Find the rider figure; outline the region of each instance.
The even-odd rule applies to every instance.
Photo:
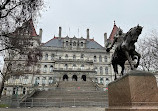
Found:
[[[119,28],[119,29],[115,36],[114,35],[114,39],[110,47],[105,50],[108,52],[112,49],[112,48],[116,42],[117,42],[120,37],[124,37],[122,36],[124,35],[122,29]]]

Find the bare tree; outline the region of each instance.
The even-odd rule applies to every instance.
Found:
[[[1,51],[9,49],[17,49],[18,47],[14,45],[18,45],[16,44],[19,43],[16,36],[10,36],[9,37],[10,33],[15,32],[15,30],[19,27],[21,27],[23,23],[27,22],[30,18],[35,19],[40,14],[39,12],[40,8],[41,10],[43,5],[43,0],[1,0],[0,3],[0,41],[1,45],[0,50]]]
[[[33,33],[35,32],[26,24],[31,24],[29,23],[33,21],[31,20],[36,20],[36,18],[40,15],[39,10],[41,10],[43,5],[43,0],[1,0],[0,3],[0,53],[2,53],[6,52],[10,55],[7,56],[8,59],[5,65],[5,70],[1,71],[0,72],[1,76],[2,74],[2,82],[0,92],[0,98],[4,87],[4,83],[11,74],[13,75],[14,73],[12,66],[12,64],[14,64],[14,67],[18,68],[17,64],[13,63],[13,61],[14,60],[14,62],[19,62],[19,60],[14,58],[15,57],[18,55],[23,55],[27,56],[27,59],[25,61],[27,66],[36,64],[38,60],[37,58],[41,55],[40,52],[41,51],[37,48],[29,48],[32,46],[32,42],[29,41],[31,41],[33,36],[36,35],[34,36],[38,35]],[[5,60],[6,59],[6,55],[4,55]],[[16,75],[17,73],[19,71],[16,71]],[[23,72],[19,73],[22,74],[22,73]],[[31,52],[31,56],[30,54]]]
[[[36,70],[33,69],[32,72],[29,70],[29,67],[36,66],[37,63],[41,56],[41,52],[40,49],[36,48],[32,49],[27,48],[27,52],[29,53],[25,53],[25,52],[22,54],[16,51],[12,50],[7,50],[7,51],[6,55],[7,54],[5,58],[5,62],[3,70],[4,71],[0,71],[0,72],[2,79],[0,91],[0,98],[1,98],[4,87],[4,83],[11,77],[13,76],[16,77],[22,76],[28,73],[32,73],[34,75],[35,72],[36,74]]]
[[[155,30],[152,31],[148,34],[147,34],[145,38],[141,39],[138,44],[139,48],[138,49],[141,54],[141,57],[140,68],[145,71],[157,71],[158,69],[158,32]]]

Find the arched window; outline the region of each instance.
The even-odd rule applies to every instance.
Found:
[[[106,87],[109,83],[109,78],[106,78]]]
[[[107,62],[107,56],[104,57],[104,62]]]
[[[8,66],[8,70],[11,70],[13,65],[11,64],[13,63],[10,63],[6,66]]]
[[[100,74],[103,74],[103,69],[104,68],[100,67]]]
[[[73,55],[73,59],[76,59],[76,55]]]
[[[81,68],[82,69],[84,69],[84,65],[82,63]]]
[[[74,40],[73,45],[74,46],[76,46],[76,42]]]
[[[26,94],[26,88],[23,88],[23,94]]]
[[[102,56],[100,54],[99,58],[99,62],[102,62]]]
[[[104,80],[103,82],[103,78],[100,78],[100,83],[103,84]]]
[[[83,46],[83,42],[81,42],[81,46]]]
[[[96,56],[94,56],[94,62],[96,62]]]
[[[13,88],[13,95],[17,94],[16,93],[16,88]]]
[[[38,76],[35,80],[35,85],[39,85],[40,79]]]
[[[105,67],[105,74],[109,75],[108,74],[108,67]]]
[[[85,58],[84,57],[84,54],[81,54],[81,59]]]
[[[53,66],[51,64],[50,68],[50,72],[53,72]]]
[[[45,55],[45,60],[48,60],[48,54]]]
[[[17,69],[17,71],[20,71],[21,69],[21,64],[16,65],[18,66]]]
[[[55,59],[54,58],[54,54],[51,54],[51,60]]]
[[[68,54],[66,54],[65,57],[65,59],[68,59]]]
[[[46,77],[43,77],[42,80],[42,84],[45,85],[46,81]]]
[[[95,82],[98,83],[98,79],[96,78],[95,77]]]
[[[46,73],[47,71],[47,65],[44,65],[44,67],[43,72]]]
[[[75,69],[76,68],[76,64],[73,64],[72,68]]]
[[[65,69],[68,69],[68,64],[65,64]]]
[[[49,84],[52,84],[53,82],[53,78],[51,77],[49,77]]]

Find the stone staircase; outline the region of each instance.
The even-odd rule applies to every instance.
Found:
[[[47,91],[36,91],[32,97],[31,98],[27,98],[27,100],[22,102],[21,105],[22,106],[30,107],[43,106],[63,107],[80,106],[102,106],[104,107],[108,105],[107,100],[108,102],[107,92],[105,91],[100,91],[95,87],[95,83],[87,81],[60,81],[58,87],[54,90],[55,89],[50,89]]]

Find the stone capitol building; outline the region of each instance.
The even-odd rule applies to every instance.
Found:
[[[62,29],[63,28],[59,27],[59,35],[54,37],[50,40],[45,43],[41,43],[42,35],[42,29],[40,29],[39,34],[40,35],[37,34],[33,24],[32,20],[29,20],[27,24],[29,28],[31,28],[32,32],[28,35],[32,35],[32,48],[40,47],[40,48],[42,52],[42,59],[38,62],[36,66],[32,66],[28,68],[27,67],[26,73],[18,76],[10,76],[10,77],[5,83],[5,87],[3,91],[3,95],[7,95],[7,96],[15,94],[22,95],[29,93],[32,89],[36,88],[40,90],[47,90],[55,86],[58,82],[63,81],[92,81],[96,83],[102,87],[102,88],[106,89],[108,83],[114,80],[114,74],[111,63],[111,56],[114,50],[109,51],[111,52],[106,52],[106,46],[111,43],[118,30],[118,28],[115,23],[109,38],[107,38],[107,33],[105,33],[103,37],[104,41],[104,46],[103,46],[98,43],[93,39],[90,36],[89,29],[86,30],[87,36],[78,38],[74,36],[75,37],[63,36],[62,33]],[[5,63],[7,63],[7,57],[6,55]],[[23,61],[23,59],[20,60]],[[5,66],[4,69],[5,71]]]

